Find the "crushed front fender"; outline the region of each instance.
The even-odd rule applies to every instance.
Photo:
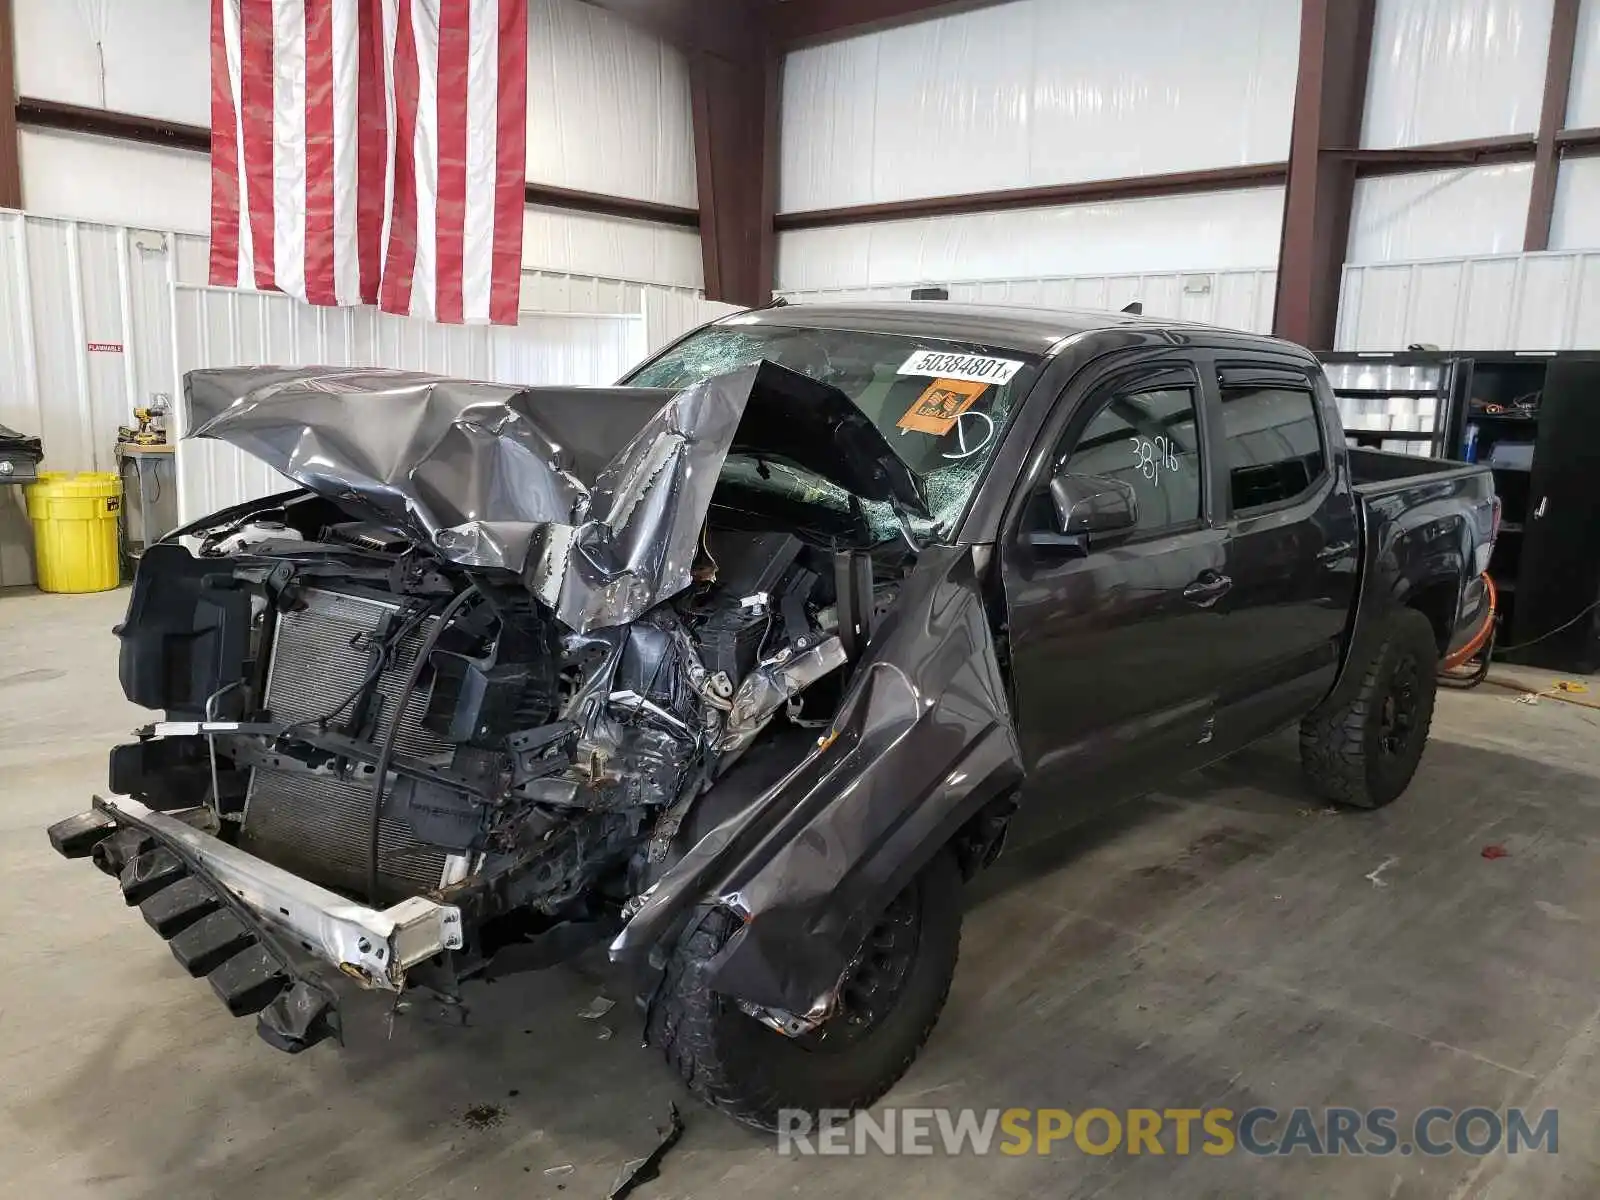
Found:
[[[1022,777],[1021,756],[971,547],[927,550],[859,665],[832,728],[790,773],[704,837],[656,884],[611,948],[617,961],[660,960],[687,918],[705,905],[725,905],[744,922],[713,966],[712,986],[743,1001],[792,1012],[807,1012],[831,993],[872,922],[905,884],[987,804],[1014,791]]]

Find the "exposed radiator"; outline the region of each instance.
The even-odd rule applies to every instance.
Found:
[[[326,775],[260,768],[253,771],[239,844],[250,852],[325,886],[361,893],[366,887],[371,797],[371,780],[350,782]],[[303,592],[306,608],[280,615],[267,686],[267,705],[276,721],[314,720],[331,712],[363,679],[369,668],[366,652],[353,644],[359,635],[373,633],[384,615],[398,610],[396,603],[316,589]],[[383,818],[379,827],[379,886],[387,899],[434,889],[441,881],[447,852],[417,841],[406,822]],[[400,689],[433,617],[404,639],[377,682],[377,692],[382,698],[374,737],[382,743],[397,709]],[[420,691],[412,699],[395,741],[395,754],[447,763],[454,747],[420,726],[426,698]]]

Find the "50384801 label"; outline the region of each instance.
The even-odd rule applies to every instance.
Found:
[[[1024,365],[1021,361],[1001,358],[928,350],[921,350],[912,354],[898,369],[898,375],[917,375],[934,377],[938,379],[997,385],[1007,384]]]

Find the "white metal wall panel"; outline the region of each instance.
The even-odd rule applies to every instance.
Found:
[[[645,313],[645,351],[652,354],[685,333],[720,316],[739,311],[738,306],[708,301],[696,290],[541,271],[523,271],[520,307],[525,311],[634,314]]]
[[[519,308],[525,311],[572,311],[625,314],[638,313],[646,285],[615,279],[555,272],[526,270],[522,273]]]
[[[524,237],[522,261],[525,269],[576,273],[698,289],[704,286],[700,236],[696,230],[638,221],[602,217],[538,207],[524,209]]]
[[[82,256],[76,223],[54,226],[30,223],[27,227],[27,258],[31,273],[33,334],[38,404],[36,424],[23,430],[42,437],[47,457],[45,466],[53,468],[64,460],[86,469],[100,469],[101,457],[95,454],[95,413],[103,409],[90,390],[89,354],[83,308]]]
[[[1071,0],[1018,1],[794,52],[786,58],[782,112],[780,209],[790,211],[1279,160],[1287,157],[1298,54],[1299,7],[1295,0],[1126,0],[1110,6]]]
[[[1566,158],[1560,165],[1550,239],[1550,248],[1563,250],[1600,249],[1600,158]]]
[[[181,283],[203,284],[209,279],[209,237],[204,235],[179,233],[172,237],[176,252],[175,267],[175,281]]]
[[[530,0],[526,178],[561,186],[687,206],[696,205],[696,178],[687,65],[682,52],[625,20],[580,0]]]
[[[1523,242],[1531,187],[1532,163],[1500,165],[1358,179],[1355,189],[1347,261],[1363,265],[1434,258],[1488,255],[1519,250]]]
[[[113,470],[116,427],[130,421],[132,408],[160,392],[171,392],[171,344],[166,293],[167,255],[174,240],[170,234],[38,218],[0,211],[0,422],[43,439],[46,470]],[[28,534],[15,488],[0,490],[0,586],[31,581]]]
[[[1543,253],[1344,267],[1337,345],[1344,350],[1400,350],[1417,343],[1462,350],[1515,350],[1600,349],[1600,253],[1547,252]]]
[[[515,329],[500,327],[491,329],[487,348],[490,360],[487,377],[498,382],[532,385],[551,384],[606,384],[613,383],[645,355],[642,317],[567,316],[556,314],[524,314]]]
[[[875,165],[877,134],[876,101],[880,55],[884,34],[850,38],[788,54],[784,60],[780,109],[779,212],[796,211],[868,202],[877,196]],[[964,171],[955,173],[942,189],[948,194],[977,190]],[[1010,5],[988,11],[1003,14]]]
[[[741,310],[739,306],[706,300],[697,293],[659,288],[644,289],[643,298],[647,352],[652,354],[699,326],[721,317]]]
[[[23,201],[29,212],[96,222],[175,229],[198,233],[209,230],[210,176],[207,155],[62,132],[23,128],[19,132]]]
[[[168,233],[31,217],[4,211],[0,216],[6,255],[0,259],[0,277],[16,305],[0,313],[0,345],[9,351],[0,357],[0,421],[44,438],[45,468],[64,470],[112,470],[116,427],[130,422],[132,408],[173,390],[167,261],[176,237]]]
[[[1136,300],[1142,303],[1147,314],[1257,332],[1271,332],[1277,273],[1271,269],[1151,274],[971,280],[949,283],[951,302],[998,303],[1065,309],[1117,310]],[[882,286],[787,292],[785,297],[794,302],[819,302],[909,299],[909,287]]]
[[[27,231],[21,214],[0,211],[0,423],[27,433],[37,429],[39,400],[34,355]],[[0,487],[0,586],[23,584],[32,581],[31,535],[19,487]]]
[[[200,514],[239,500],[284,489],[283,478],[250,456],[219,443],[196,441],[180,444],[174,457],[179,491],[178,512],[180,524]],[[253,361],[229,355],[238,352],[235,343],[242,340],[239,308],[232,304],[208,303],[208,296],[217,295],[207,288],[175,286],[172,292],[174,379],[184,370],[221,363]],[[185,432],[181,399],[170,423],[174,438]],[[333,310],[340,319],[350,310]],[[330,354],[330,361],[338,361],[338,356]]]
[[[1552,13],[1552,0],[1378,0],[1362,138],[1366,147],[1387,148],[1536,131],[1539,122]]]
[[[181,281],[182,246],[199,242],[204,247],[204,238],[119,227],[112,232],[119,242],[118,260],[126,265],[126,274],[119,288],[119,305],[124,315],[124,330],[131,330],[132,353],[124,357],[125,394],[139,400],[148,400],[159,394],[170,396],[174,383],[171,373],[172,328],[171,323],[170,288],[176,270]],[[127,416],[120,409],[116,413],[118,423],[126,423]]]
[[[81,324],[76,331],[90,412],[85,426],[91,430],[115,429],[119,422],[126,422],[130,408],[146,398],[133,390],[136,376],[129,370],[138,354],[129,355],[125,341],[132,333],[124,323],[127,315],[122,305],[130,250],[124,231],[101,225],[79,225],[75,234],[80,292],[78,300]],[[95,438],[84,450],[92,456],[97,470],[111,470],[115,464],[112,445]],[[98,348],[106,346],[121,346],[118,352]]]
[[[16,49],[16,79],[18,94],[210,127],[210,0],[13,0]]]
[[[1437,344],[1476,348],[1482,346],[1500,349],[1514,348],[1511,332],[1513,325],[1514,295],[1517,290],[1520,262],[1515,255],[1468,264],[1464,269],[1459,290],[1459,315],[1451,342]]]
[[[1600,126],[1600,0],[1582,0],[1578,32],[1575,41],[1575,56],[1565,124],[1575,128]]]
[[[1035,0],[1037,46],[1030,123],[1030,182],[1070,181],[1283,160],[1288,157],[1299,43],[1299,4],[1294,0],[1137,0],[1115,4],[1086,4],[1078,0]]]
[[[969,280],[1117,275],[1262,267],[1277,262],[1284,196],[1282,188],[1261,188],[1208,194],[886,222],[785,232],[778,237],[778,286],[782,291],[870,287]]]

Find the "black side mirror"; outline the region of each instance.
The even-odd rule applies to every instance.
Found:
[[[1051,479],[1049,489],[1057,525],[1056,531],[1035,531],[1028,536],[1034,546],[1050,546],[1086,550],[1090,538],[1132,532],[1138,525],[1138,505],[1135,490],[1124,482],[1104,476],[1060,474]]]
[[[1061,533],[1072,535],[1099,535],[1127,532],[1137,527],[1138,505],[1135,490],[1124,482],[1104,476],[1061,474],[1051,478],[1049,489]]]

